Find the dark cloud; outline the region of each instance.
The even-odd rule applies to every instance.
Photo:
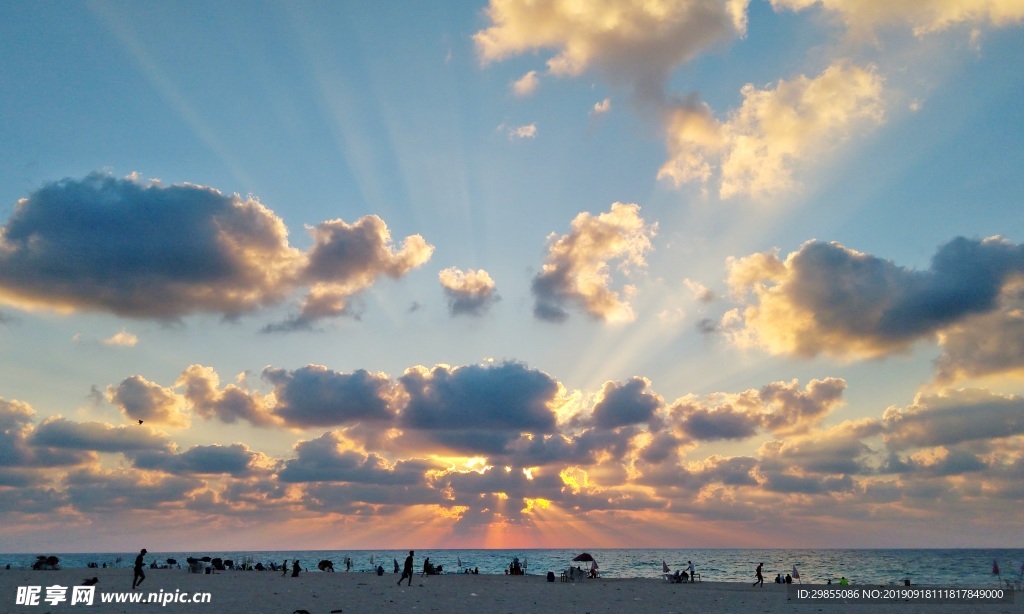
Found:
[[[710,485],[716,484],[732,487],[753,487],[759,485],[753,474],[759,462],[756,458],[743,456],[731,457],[713,455],[700,462],[680,464],[676,463],[665,463],[658,466],[643,466],[643,476],[638,479],[639,483],[662,489],[680,490],[686,493],[695,493]]]
[[[975,240],[958,237],[939,248],[926,272],[900,267],[889,261],[848,249],[836,243],[809,242],[783,261],[773,254],[759,254],[731,262],[730,284],[735,292],[750,291],[759,299],[744,311],[746,333],[772,352],[810,356],[822,353],[880,355],[904,349],[913,341],[930,336],[973,315],[991,312],[998,307],[998,299],[1006,282],[1024,273],[1024,248],[1000,238]]]
[[[189,477],[165,476],[141,481],[135,471],[121,470],[107,472],[91,469],[70,472],[65,480],[67,500],[78,510],[84,512],[96,512],[155,509],[173,509],[182,507],[195,491],[202,489],[206,484],[201,480]]]
[[[803,474],[861,474],[873,472],[869,462],[874,451],[861,440],[882,432],[878,420],[869,419],[857,422],[845,422],[825,430],[787,439],[768,442],[761,447],[761,466],[767,473],[781,473],[796,470]]]
[[[678,411],[684,416],[680,425],[684,433],[691,438],[701,441],[711,441],[725,439],[744,439],[752,436],[757,433],[761,423],[760,416],[741,410],[726,406],[713,408],[708,408],[695,405],[678,406]]]
[[[885,411],[882,420],[885,430],[884,439],[890,449],[899,451],[909,448],[951,445],[965,442],[1010,437],[1024,433],[1024,398],[1013,395],[1004,396],[977,389],[964,389],[932,395],[919,395],[914,404],[903,409],[892,407]]]
[[[703,400],[688,397],[680,400],[673,406],[671,412],[686,435],[698,441],[709,441],[723,439],[743,439],[753,436],[761,429],[780,435],[803,433],[819,423],[841,403],[846,384],[844,380],[837,378],[813,379],[802,390],[797,380],[771,383],[757,390],[750,390],[737,394],[718,393]]]
[[[319,482],[304,485],[306,507],[320,514],[329,513],[352,515],[362,515],[375,519],[383,513],[391,512],[400,513],[415,505],[441,505],[449,503],[441,492],[425,484],[421,483],[411,483],[397,484],[354,482],[347,483]]]
[[[416,368],[408,370],[399,380],[409,396],[408,403],[402,413],[400,422],[403,427],[425,430],[489,430],[514,433],[517,437],[520,432],[549,433],[554,432],[555,416],[548,405],[558,392],[558,383],[548,375],[518,363],[507,362],[492,366],[473,365],[454,368],[439,366],[432,369]]]
[[[839,378],[827,378],[823,380],[816,379],[809,382],[805,390],[800,390],[796,379],[789,382],[774,382],[759,389],[759,399],[764,405],[763,424],[765,429],[778,434],[797,433],[805,431],[809,426],[817,424],[842,402],[842,397],[846,387],[846,382]]]
[[[158,186],[93,174],[81,180],[67,179],[46,185],[20,201],[0,234],[0,299],[49,307],[108,311],[126,317],[174,320],[191,313],[210,312],[232,317],[282,299],[290,288],[282,282],[282,274],[299,254],[287,245],[287,232],[281,220],[256,200],[224,195],[212,189],[192,185]]]
[[[405,433],[399,444],[418,449],[426,449],[439,445],[450,450],[468,454],[501,455],[525,433],[537,435],[553,434],[556,430],[555,416],[549,405],[559,392],[558,382],[547,375],[518,363],[506,362],[491,366],[473,365],[453,368],[445,366],[410,368],[398,379],[408,398],[397,423]]]
[[[283,322],[265,327],[263,332],[284,332],[292,330],[307,330],[320,319],[352,313],[351,299],[374,283],[379,276],[386,276],[397,279],[428,261],[434,249],[419,234],[406,237],[398,251],[394,247],[389,229],[382,219],[374,215],[367,215],[350,224],[338,219],[323,222],[308,229],[315,243],[309,252],[304,266],[298,274],[302,282],[310,286],[299,314]]]
[[[850,492],[854,490],[855,486],[853,479],[846,475],[835,477],[805,476],[782,473],[769,473],[763,486],[767,490],[772,492],[813,495]]]
[[[660,396],[649,391],[650,382],[644,378],[635,377],[622,384],[606,382],[600,395],[600,399],[593,408],[593,422],[596,427],[606,429],[649,422],[655,417],[655,412],[663,406],[663,401]]]
[[[695,326],[698,332],[703,335],[711,335],[719,332],[719,325],[717,321],[707,318],[703,318],[697,322]]]
[[[115,452],[128,453],[149,450],[167,450],[169,445],[168,439],[144,425],[126,425],[116,426],[99,422],[75,422],[59,417],[46,420],[37,427],[31,439],[32,444],[56,448],[105,452]]]
[[[0,468],[11,468],[15,470],[6,477],[12,480],[21,480],[31,478],[31,473],[20,471],[20,468],[73,466],[81,464],[93,459],[92,455],[84,451],[53,448],[35,442],[33,419],[35,412],[28,404],[16,400],[8,401],[0,398]]]
[[[265,368],[261,376],[273,385],[277,403],[273,413],[293,427],[335,426],[360,422],[384,422],[394,418],[389,403],[393,384],[389,378],[382,374],[372,374],[364,370],[358,370],[352,373],[340,373],[318,365],[310,365],[290,372],[283,369]]]
[[[943,352],[937,362],[936,381],[947,384],[959,379],[990,376],[1024,371],[1024,280],[1015,280],[1005,286],[999,299],[999,307],[995,311],[968,318],[942,331],[939,335],[939,342]]]
[[[19,201],[13,214],[0,231],[0,301],[19,306],[43,306],[55,309],[104,311],[127,317],[174,321],[194,313],[215,313],[231,319],[286,300],[299,286],[310,288],[298,316],[265,329],[271,331],[303,329],[324,318],[348,313],[353,297],[383,275],[397,278],[428,261],[433,249],[418,234],[407,237],[396,251],[386,224],[378,216],[368,215],[351,224],[332,219],[309,229],[315,245],[306,253],[289,246],[287,228],[279,217],[253,197],[226,196],[214,189],[190,184],[165,186],[93,173],[81,180],[68,179],[47,184]]]
[[[383,458],[373,453],[365,453],[344,449],[342,440],[333,432],[327,432],[316,439],[301,442],[295,446],[297,457],[287,460],[278,474],[279,479],[284,482],[349,482],[395,486],[422,483],[426,472],[443,468],[440,464],[417,460],[398,461],[392,466]]]
[[[251,450],[244,444],[237,443],[226,446],[216,444],[205,446],[193,446],[183,453],[177,454],[166,451],[147,451],[133,455],[133,465],[139,469],[158,470],[174,474],[226,474],[236,477],[246,477],[262,471],[256,464],[266,459],[262,455]]]
[[[892,452],[880,468],[878,473],[891,473],[914,474],[920,476],[947,476],[984,471],[988,469],[989,465],[974,454],[965,450],[942,450],[940,454],[918,456],[904,459]]]

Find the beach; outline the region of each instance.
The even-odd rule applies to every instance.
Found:
[[[101,603],[101,596],[131,593],[132,568],[101,569],[69,568],[53,571],[22,569],[0,570],[0,610],[14,612],[165,612],[292,613],[302,609],[312,614],[378,612],[471,612],[481,614],[520,614],[524,612],[592,613],[631,612],[666,614],[688,612],[819,612],[862,611],[942,613],[963,612],[1003,613],[1024,612],[1024,600],[1019,594],[1013,604],[918,604],[905,602],[865,605],[811,603],[792,601],[785,585],[768,584],[755,588],[739,582],[708,582],[673,584],[654,578],[598,578],[575,583],[547,581],[544,575],[519,576],[450,574],[431,576],[415,575],[411,586],[396,586],[398,574],[344,573],[302,573],[296,578],[269,571],[229,571],[212,574],[191,574],[179,569],[146,569],[147,578],[138,592],[143,600],[153,596],[169,603]],[[73,587],[92,577],[98,578],[93,605],[70,604],[71,590],[66,591],[68,600],[54,605],[44,602],[47,586]],[[19,587],[41,587],[38,606],[17,605]],[[210,595],[206,603],[181,603],[203,593]]]

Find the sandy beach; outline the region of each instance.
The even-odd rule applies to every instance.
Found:
[[[292,613],[302,609],[312,614],[376,612],[470,612],[482,614],[520,614],[524,612],[592,613],[630,612],[657,613],[758,611],[763,612],[875,611],[892,612],[973,612],[996,613],[1024,612],[1024,600],[1019,594],[1014,603],[976,606],[895,603],[888,605],[857,606],[842,604],[797,603],[789,599],[785,586],[770,584],[753,589],[749,584],[707,582],[692,584],[671,584],[659,579],[597,579],[576,583],[548,582],[544,576],[510,576],[453,574],[413,578],[412,586],[396,586],[397,575],[388,573],[381,577],[366,573],[304,573],[296,578],[282,576],[280,572],[223,572],[215,574],[192,574],[176,569],[146,570],[147,578],[139,593],[190,596],[196,593],[210,593],[209,603],[101,603],[102,593],[130,592],[132,568],[104,569],[77,568],[54,571],[10,570],[0,571],[0,610],[7,612],[163,612]],[[64,602],[54,605],[45,602],[46,586],[74,586],[91,577],[99,578],[93,606]],[[18,587],[42,586],[39,606],[17,605]]]

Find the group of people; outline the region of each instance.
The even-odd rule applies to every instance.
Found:
[[[694,563],[692,561],[688,561],[687,569],[684,571],[676,570],[673,575],[669,578],[672,583],[691,583],[695,582],[696,571]]]
[[[752,586],[763,586],[764,582],[763,573],[762,575],[763,562],[760,562],[755,570],[756,580]],[[781,573],[776,576],[775,583],[778,584],[792,584],[793,578],[788,572],[783,579]],[[850,583],[843,575],[838,583],[844,587]],[[832,579],[828,578],[827,584],[832,584]],[[796,574],[796,568],[794,565],[794,574]]]

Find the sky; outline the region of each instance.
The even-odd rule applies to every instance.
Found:
[[[0,439],[0,552],[422,548],[721,547],[1019,547],[1024,480],[1024,83],[1024,0],[592,0],[491,0],[487,2],[120,2],[0,3]]]

